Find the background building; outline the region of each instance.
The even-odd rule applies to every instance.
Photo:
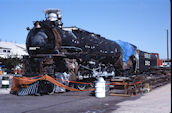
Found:
[[[28,54],[26,50],[26,48],[24,44],[20,44],[9,42],[0,42],[0,57],[5,58],[11,58],[9,57],[14,58],[22,58],[23,55],[27,55]]]

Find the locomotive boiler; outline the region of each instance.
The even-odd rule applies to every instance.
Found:
[[[61,82],[66,85],[73,85],[69,81],[83,81],[92,82],[98,77],[103,77],[106,79],[110,79],[116,76],[130,76],[137,73],[143,73],[147,71],[152,67],[157,66],[156,57],[150,53],[144,52],[137,49],[137,47],[129,43],[121,41],[113,41],[105,38],[99,35],[82,29],[77,27],[63,27],[62,19],[60,10],[56,9],[49,9],[45,10],[46,20],[34,22],[34,27],[31,29],[28,28],[29,31],[26,42],[27,52],[28,50],[29,55],[23,57],[23,76],[27,77],[31,77],[43,75],[47,74],[56,79],[61,78],[68,81],[62,81]],[[44,84],[44,88],[42,88],[42,92],[47,92],[47,90],[51,88],[48,92],[52,92],[54,88],[54,85],[46,81],[39,84]],[[84,87],[77,84],[77,88],[81,89]]]

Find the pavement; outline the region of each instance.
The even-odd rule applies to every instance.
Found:
[[[130,98],[131,97],[113,97],[109,96],[104,98],[100,98],[100,99],[93,96],[89,96],[90,92],[82,92],[79,94],[75,92],[68,92],[64,94],[45,95],[43,96],[19,96],[8,94],[0,95],[0,113],[108,113],[116,109],[115,104],[119,102],[124,101]]]
[[[171,84],[166,84],[168,85],[163,86],[151,91],[150,93],[147,93],[140,97],[140,98],[136,100],[132,100],[121,102],[116,105],[120,107],[118,109],[113,111],[112,113],[171,113]]]

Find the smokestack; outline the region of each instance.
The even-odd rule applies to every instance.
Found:
[[[168,28],[167,30],[167,63],[169,66],[169,53],[168,40]]]
[[[57,9],[56,9],[48,8],[50,9],[45,9],[44,11],[46,19],[52,21],[56,21],[58,25],[58,27],[62,28],[63,23],[62,22],[61,10]]]

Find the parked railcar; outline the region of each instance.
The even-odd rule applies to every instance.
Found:
[[[152,67],[152,68],[157,66],[157,57],[156,56],[151,54],[152,53],[145,52],[140,50],[139,53],[139,69],[140,73],[146,72],[150,71],[151,67]]]

